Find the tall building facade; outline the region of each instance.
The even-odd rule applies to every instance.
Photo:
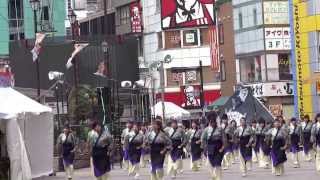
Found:
[[[306,1],[298,0],[290,0],[290,20],[291,28],[293,32],[294,36],[292,38],[293,51],[292,52],[293,56],[292,60],[294,75],[294,81],[296,93],[295,100],[295,109],[296,115],[301,115],[308,114],[313,117],[319,112],[320,98],[319,96],[320,92],[320,78],[319,74],[320,70],[320,60],[319,62],[320,54],[319,48],[320,46],[320,0],[310,0]]]
[[[293,99],[294,91],[292,79],[291,57],[290,52],[291,48],[289,20],[289,4],[287,0],[253,0],[249,1],[245,0],[233,0],[233,12],[235,39],[236,67],[236,72],[237,82],[252,88],[255,96],[261,99],[274,115],[283,115],[289,119],[294,113],[294,103]]]
[[[30,5],[29,0],[9,0],[7,1],[1,1],[0,4],[0,11],[1,9],[0,20],[1,25],[0,30],[0,54],[8,56],[9,54],[9,42],[15,40],[30,39],[34,39],[34,19],[33,12]],[[41,0],[41,7],[37,14],[37,19],[38,31],[47,32],[51,33],[55,36],[65,36],[65,25],[64,21],[66,16],[65,7],[65,1]]]
[[[216,56],[214,61],[212,61],[211,41],[210,37],[215,38],[216,32],[211,32],[215,30],[216,19],[213,12],[214,6],[214,1],[194,1],[195,5],[193,9],[187,6],[181,9],[175,5],[181,5],[181,1],[175,0],[168,0],[164,1],[158,0],[142,0],[143,18],[143,57],[144,63],[148,66],[157,62],[164,61],[164,58],[169,55],[172,61],[168,63],[164,63],[164,84],[165,92],[164,97],[165,101],[172,102],[186,109],[196,109],[199,105],[199,99],[201,79],[199,65],[201,60],[202,65],[204,88],[204,104],[207,105],[213,102],[220,97],[220,74]],[[152,71],[154,83],[156,89],[161,89],[160,84],[160,71]],[[157,94],[157,99],[160,100],[160,90]],[[212,66],[215,66],[215,70],[213,70]]]
[[[236,70],[235,52],[234,41],[234,36],[233,23],[232,0],[229,0],[219,6],[217,10],[218,22],[217,27],[218,25],[219,48],[220,54],[219,59],[220,57],[221,76],[220,74],[221,82],[221,95],[225,97],[232,96],[234,93],[234,88],[237,83],[235,74]]]
[[[1,23],[0,30],[0,58],[7,57],[9,56],[9,31],[8,14],[8,2],[6,1],[0,1],[0,25]]]

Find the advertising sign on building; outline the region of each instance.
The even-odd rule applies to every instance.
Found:
[[[134,3],[130,4],[130,11],[131,25],[132,33],[141,33],[142,31],[142,9],[140,4],[138,3],[140,2],[132,2]]]
[[[211,25],[215,24],[214,8],[213,7],[215,0],[187,0],[189,1],[181,0],[161,0],[161,10],[162,28],[165,29],[179,28],[188,27],[194,27],[206,25]]]
[[[269,106],[269,110],[273,116],[277,117],[278,116],[282,116],[283,114],[283,109],[281,104],[277,104],[275,105],[271,105]]]
[[[266,50],[289,50],[291,49],[290,32],[290,27],[285,27],[281,28],[265,28],[265,36]]]
[[[183,103],[181,105],[183,108],[188,109],[197,109],[201,107],[200,99],[201,86],[199,85],[186,85],[188,86],[183,86],[181,87],[181,91],[183,99]]]
[[[304,16],[308,17],[313,17],[305,14],[310,8],[308,7],[309,3],[307,3],[300,1],[292,1],[293,13],[290,14],[294,17],[290,17],[291,22],[290,23],[294,30],[293,35],[294,33],[293,41],[294,39],[294,50],[295,56],[291,57],[294,59],[291,62],[295,68],[296,73],[295,75],[296,81],[295,85],[296,93],[294,97],[296,102],[295,107],[296,116],[308,114],[313,117],[315,113],[319,111],[319,107],[314,105],[317,100],[312,94],[314,94],[313,91],[312,83],[305,83],[305,81],[311,78],[311,72],[313,71],[314,67],[313,59],[310,59],[310,51],[313,43],[309,40],[309,35],[304,31],[304,27],[309,27],[308,31],[310,32],[317,31],[317,26],[314,26],[311,24],[316,22],[314,21],[306,21],[305,18],[300,18]],[[314,18],[309,18],[311,19],[316,18],[315,15]]]
[[[257,97],[266,97],[285,96],[292,96],[293,94],[293,83],[289,82],[274,82],[272,83],[259,83],[255,84],[245,85],[245,87],[250,87],[252,90],[254,96]]]
[[[6,62],[0,61],[0,87],[13,87],[14,85],[14,75],[12,74],[10,66]]]
[[[264,23],[267,24],[289,24],[289,6],[288,1],[265,1],[263,5],[264,7]]]

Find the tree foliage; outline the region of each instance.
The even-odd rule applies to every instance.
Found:
[[[88,85],[79,85],[77,88],[73,87],[70,92],[68,99],[69,106],[68,107],[69,117],[72,122],[78,124],[82,124],[82,121],[86,120],[88,117],[92,112],[94,107],[97,106],[98,102],[96,95],[95,89],[92,88]]]

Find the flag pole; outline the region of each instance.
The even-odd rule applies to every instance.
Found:
[[[40,68],[39,59],[40,61],[39,56],[36,60],[36,66],[37,82],[37,92],[38,102],[41,102],[40,95],[41,94],[40,89],[41,88],[40,85]],[[35,41],[37,41],[37,30],[38,32],[37,27],[37,13],[36,9],[33,11],[34,15],[34,29],[35,37]]]
[[[199,64],[200,80],[200,103],[202,111],[202,115],[204,115],[204,84],[203,75],[203,71],[202,60],[199,60]]]

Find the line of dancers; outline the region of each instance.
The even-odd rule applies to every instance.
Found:
[[[271,168],[271,172],[276,176],[280,176],[284,174],[284,163],[287,161],[289,153],[292,155],[292,166],[296,168],[300,167],[299,151],[303,151],[306,162],[315,160],[316,169],[320,174],[320,113],[315,118],[315,122],[311,121],[308,115],[303,116],[300,120],[293,118],[287,124],[281,116],[272,121],[265,121],[262,117],[258,121],[252,120],[249,125],[247,120],[242,118],[238,126],[234,120],[229,120],[227,115],[223,115],[220,119],[216,112],[209,112],[206,117],[207,127],[202,127],[198,121],[193,121],[189,130],[187,130],[178,124],[177,120],[171,120],[169,125],[164,128],[162,124],[162,120],[159,116],[152,122],[152,126],[142,125],[131,121],[127,123],[127,127],[122,131],[121,140],[123,147],[123,160],[124,166],[128,171],[128,175],[135,179],[139,179],[140,175],[140,167],[145,167],[150,164],[150,176],[151,180],[162,180],[166,173],[174,179],[183,172],[183,164],[182,160],[186,157],[190,156],[190,167],[192,171],[199,171],[201,167],[205,164],[209,165],[211,179],[216,180],[220,180],[224,169],[229,169],[237,157],[239,159],[240,169],[243,177],[247,176],[250,169],[252,169],[252,164],[257,163],[260,168]],[[90,145],[93,174],[98,180],[109,180],[111,168],[110,161],[110,152],[112,149],[112,136],[104,131],[99,124],[94,123],[88,137],[88,144]],[[73,169],[74,150],[75,146],[74,141],[74,137],[71,133],[70,128],[66,127],[64,132],[59,137],[58,142],[62,147],[63,159],[68,179],[72,179]],[[165,174],[165,167],[168,169]]]

